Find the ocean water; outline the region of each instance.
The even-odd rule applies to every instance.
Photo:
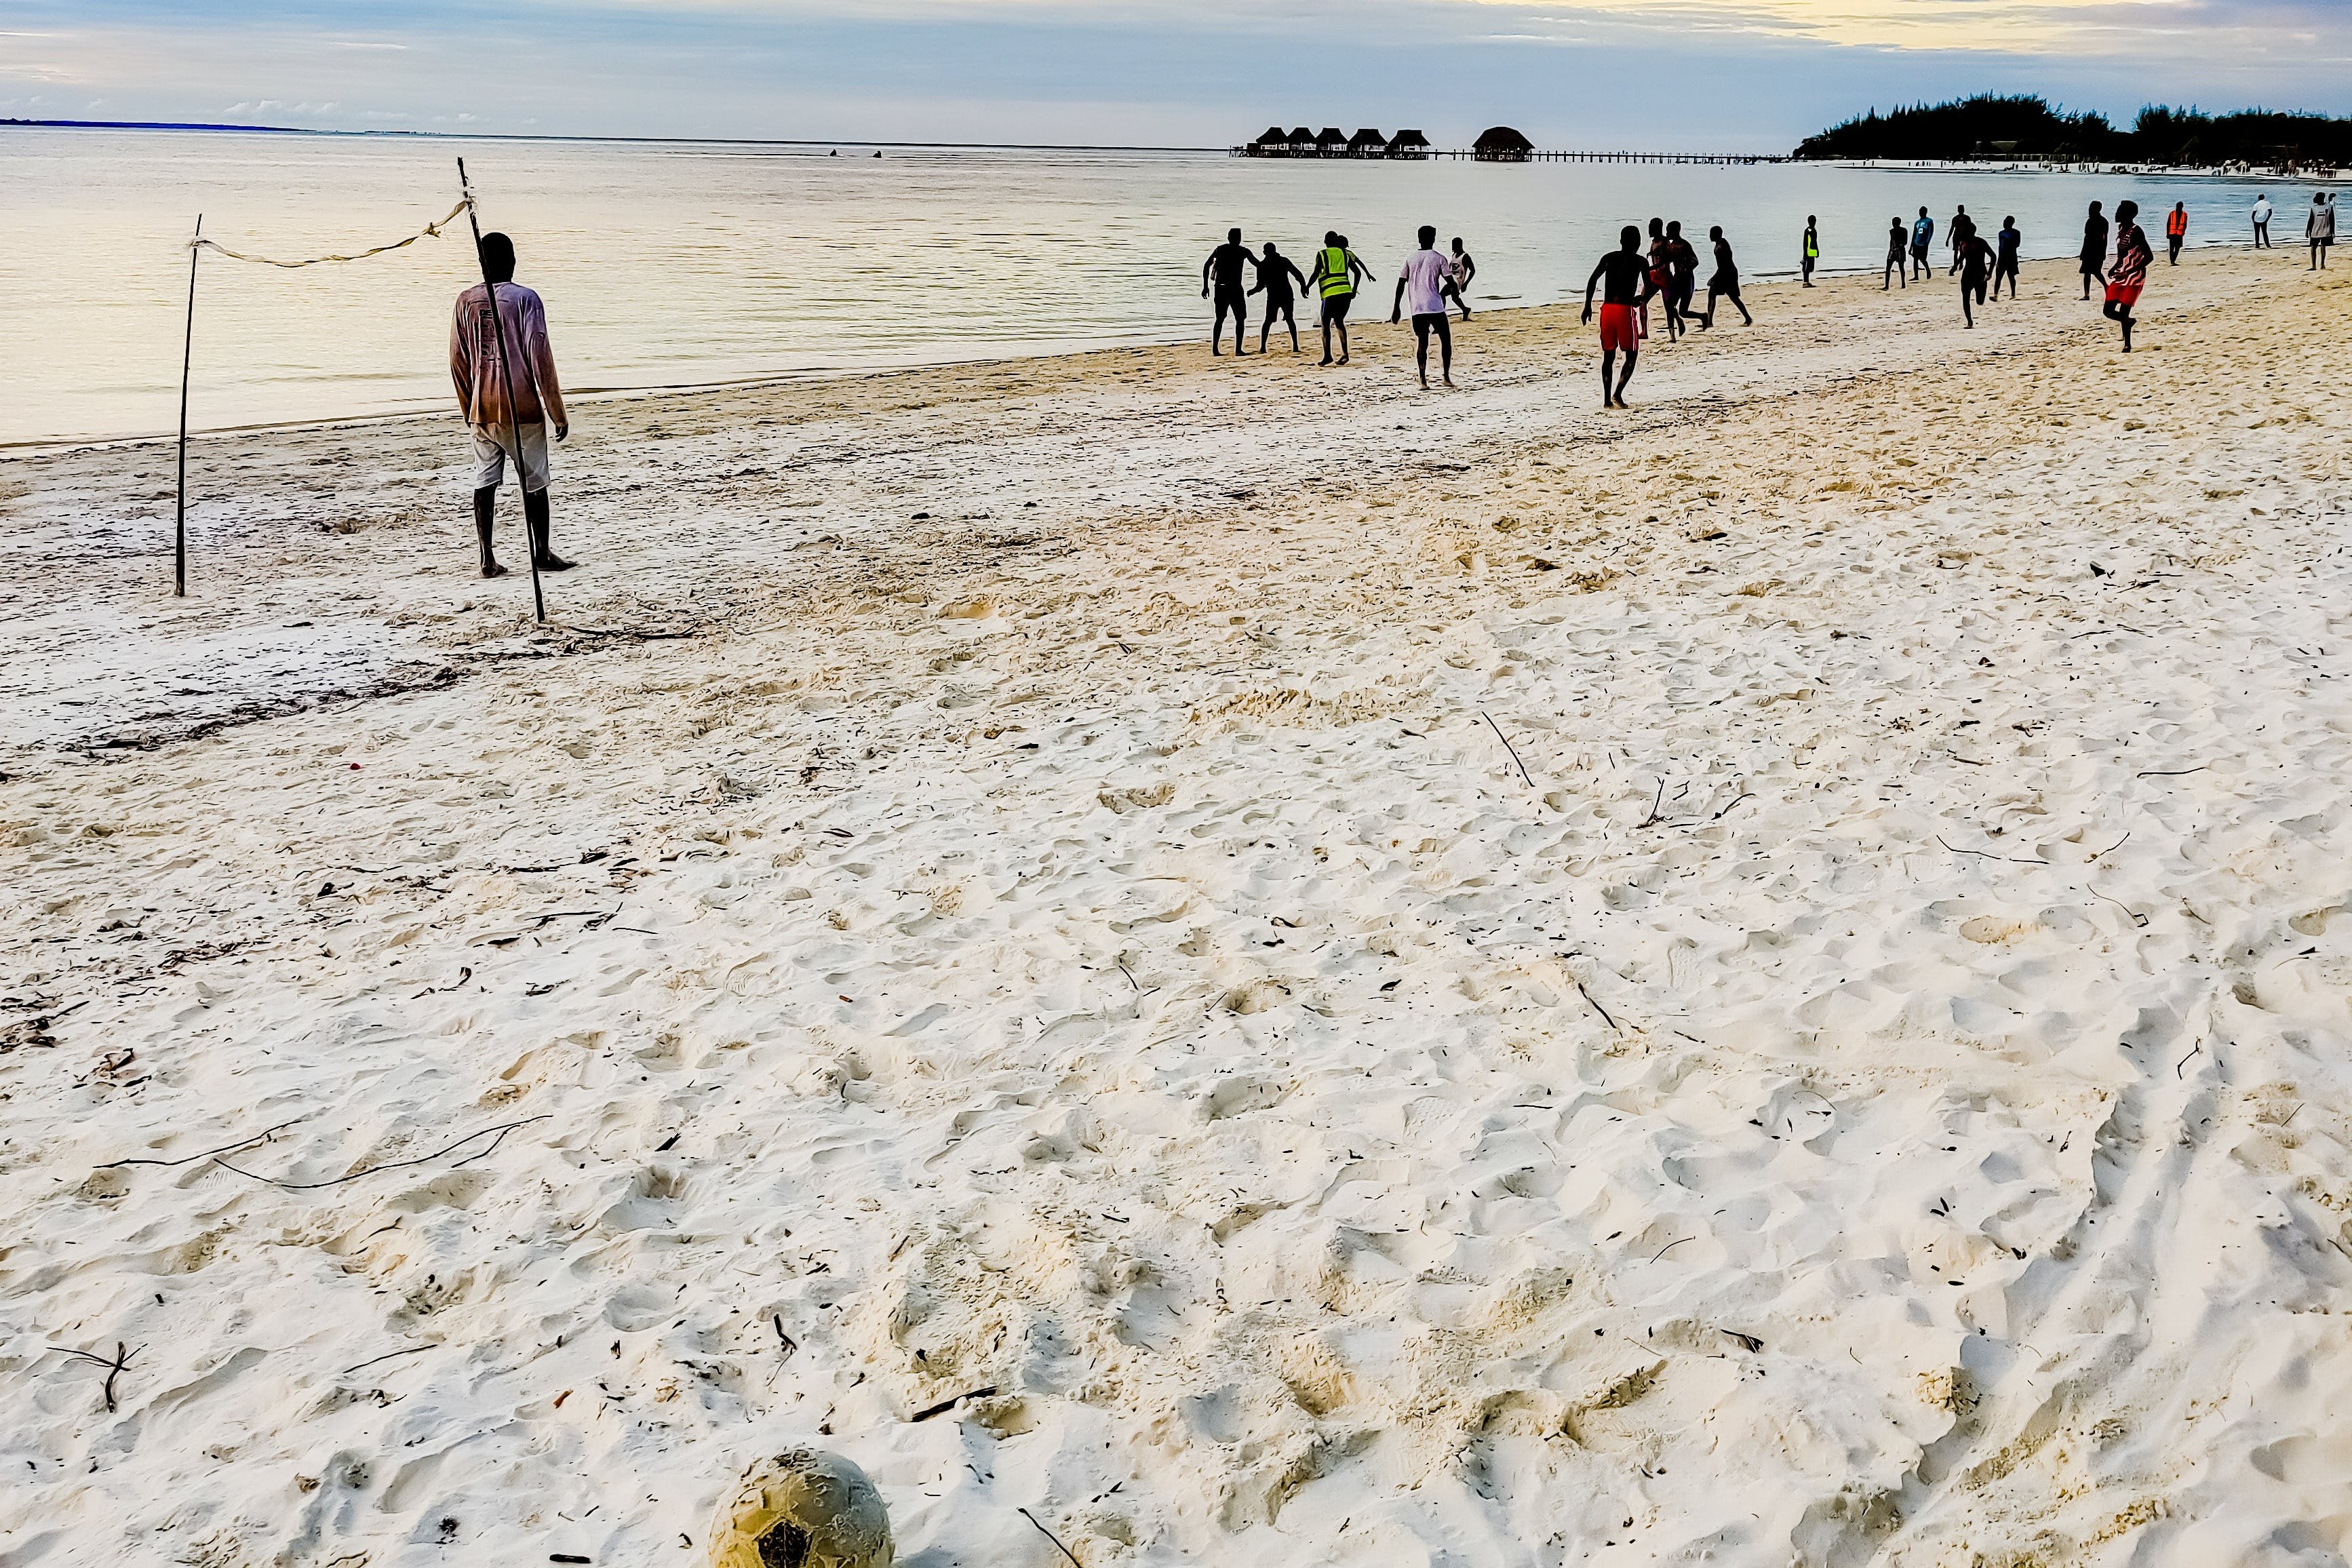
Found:
[[[1723,224],[1749,278],[1790,274],[1806,215],[1818,214],[1829,270],[1876,269],[1889,218],[1928,205],[1941,227],[1959,202],[1991,227],[2016,214],[2032,256],[2074,255],[2086,201],[2133,197],[2151,211],[2187,200],[2193,242],[2242,241],[2258,181],[1798,166],[1283,163],[1183,153],[846,147],[483,141],[205,132],[1,129],[0,447],[165,433],[175,426],[192,226],[232,247],[288,258],[366,247],[413,231],[450,208],[462,154],[479,191],[484,223],[516,237],[520,279],[542,292],[565,384],[578,394],[806,375],[1205,337],[1200,264],[1229,226],[1277,244],[1307,270],[1325,228],[1339,228],[1379,275],[1379,310],[1420,223],[1465,237],[1480,268],[1473,304],[1536,304],[1574,297],[1621,223],[1678,217],[1702,246],[1708,224]],[[203,257],[198,279],[190,424],[199,431],[448,407],[446,354],[449,300],[476,274],[461,219],[453,235],[358,263],[286,271]],[[2272,186],[2279,236],[2292,244],[2308,192]]]

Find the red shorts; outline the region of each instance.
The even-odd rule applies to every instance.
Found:
[[[1601,306],[1599,321],[1601,343],[1604,353],[1638,352],[1639,324],[1634,306],[1628,304],[1607,303]]]
[[[2145,285],[2145,279],[2136,280],[2112,282],[2106,287],[2105,299],[2108,302],[2121,302],[2127,310],[2137,304]]]

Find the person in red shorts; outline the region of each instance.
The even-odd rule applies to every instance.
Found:
[[[1600,333],[1603,355],[1601,373],[1605,406],[1627,407],[1622,396],[1638,360],[1640,334],[1639,310],[1657,289],[1643,250],[1641,229],[1630,224],[1622,229],[1620,248],[1602,257],[1588,280],[1582,316],[1585,325],[1593,322],[1593,297],[1597,287],[1602,291]],[[1621,350],[1625,356],[1622,374],[1615,374],[1615,357]]]
[[[2134,320],[2131,312],[2143,289],[2153,253],[2143,231],[2137,223],[2137,203],[2126,200],[2117,205],[2115,215],[2116,256],[2108,275],[2103,315],[2118,322],[2122,330],[2123,352],[2130,353]]]

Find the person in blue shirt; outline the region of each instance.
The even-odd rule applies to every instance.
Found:
[[[1999,232],[1991,286],[1991,296],[1998,299],[2001,281],[2004,278],[2008,280],[2011,299],[2016,299],[2022,234],[2017,229],[2015,217],[2011,216],[2004,218],[2002,228]]]
[[[1918,210],[1918,216],[1912,227],[1910,251],[1914,279],[1924,278],[1928,268],[1927,260],[1937,226],[1924,205]]]

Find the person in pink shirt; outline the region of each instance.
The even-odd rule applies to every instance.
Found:
[[[562,571],[577,564],[554,554],[551,542],[549,430],[559,442],[568,435],[568,423],[539,294],[512,281],[517,261],[512,242],[504,233],[492,232],[479,241],[485,276],[495,281],[497,329],[488,289],[480,283],[462,291],[455,307],[449,349],[450,369],[460,411],[468,427],[475,471],[473,499],[482,577],[504,575],[491,547],[496,493],[509,458],[517,461],[530,547],[539,571]]]
[[[1430,336],[1434,331],[1442,346],[1441,377],[1444,385],[1452,388],[1450,318],[1445,294],[1446,286],[1456,279],[1456,267],[1448,258],[1435,249],[1436,229],[1432,226],[1423,226],[1418,232],[1419,248],[1407,261],[1397,283],[1391,322],[1400,321],[1405,306],[1409,301],[1417,346],[1417,362],[1422,387],[1428,388],[1427,369]]]

